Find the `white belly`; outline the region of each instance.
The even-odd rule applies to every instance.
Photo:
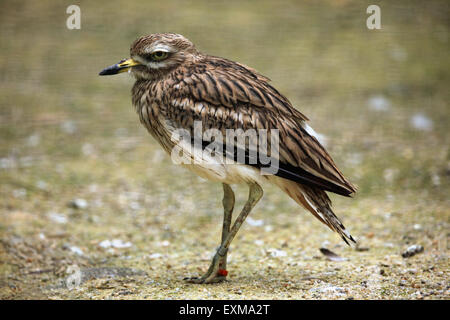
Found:
[[[221,157],[213,156],[207,152],[203,152],[201,148],[197,149],[192,147],[189,143],[184,143],[182,142],[177,144],[181,149],[175,156],[171,155],[171,157],[174,163],[181,165],[196,174],[208,180],[220,182],[228,184],[238,184],[252,182],[260,182],[264,177],[260,174],[260,170],[251,166],[240,164]]]
[[[259,170],[250,166],[239,164],[209,164],[204,163],[200,164],[182,164],[182,166],[188,169],[194,173],[208,180],[220,182],[228,184],[239,184],[251,182],[256,182],[260,183],[264,176],[261,175]]]

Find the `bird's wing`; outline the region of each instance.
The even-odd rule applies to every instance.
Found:
[[[164,104],[169,106],[162,111],[165,118],[170,120],[174,126],[184,129],[194,133],[194,121],[202,121],[202,130],[216,129],[223,133],[223,141],[226,141],[226,129],[240,129],[244,130],[255,129],[279,129],[279,170],[275,175],[307,185],[347,196],[355,192],[356,188],[346,179],[337,167],[331,157],[317,139],[309,133],[305,122],[307,118],[292,106],[289,101],[268,83],[268,79],[245,66],[223,59],[210,57],[206,64],[199,63],[184,72],[184,76],[179,78]]]

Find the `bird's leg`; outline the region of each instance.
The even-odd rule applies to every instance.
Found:
[[[224,214],[222,234],[221,240],[221,244],[223,245],[230,231],[232,216],[233,211],[235,203],[235,196],[233,191],[230,185],[223,183],[224,196],[223,199]],[[227,252],[220,259],[219,264],[219,268],[223,271],[221,276],[225,279],[226,278]]]
[[[256,183],[249,183],[249,197],[241,212],[235,221],[232,227],[228,233],[224,237],[222,243],[216,253],[208,270],[202,277],[198,278],[194,278],[184,279],[189,282],[196,283],[211,283],[218,282],[224,280],[224,278],[219,272],[221,262],[226,261],[226,258],[225,258],[230,244],[248,215],[252,209],[261,198],[263,194],[262,188]]]
[[[222,232],[221,243],[222,244],[224,243],[226,238],[230,231],[231,222],[232,218],[232,213],[234,208],[235,202],[235,196],[233,191],[231,187],[227,184],[223,183],[224,196],[222,201],[224,209],[224,215]],[[226,252],[224,256],[220,257],[219,266],[220,270],[223,270],[221,274],[216,277],[215,283],[226,279],[226,272],[227,256]],[[195,283],[199,283],[204,282],[200,278],[194,277],[192,278],[185,278],[186,281]]]

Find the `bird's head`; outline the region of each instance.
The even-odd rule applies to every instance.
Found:
[[[138,79],[154,80],[162,76],[175,69],[187,61],[194,61],[199,54],[192,42],[183,36],[178,34],[170,33],[164,33],[162,34],[153,34],[141,37],[134,41],[130,49],[130,58],[123,60],[116,64],[108,67],[99,73],[99,75],[112,75],[124,72],[130,72]]]

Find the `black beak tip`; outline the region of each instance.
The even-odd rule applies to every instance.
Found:
[[[100,76],[109,75],[113,75],[118,73],[119,69],[117,65],[113,65],[113,66],[108,67],[103,70],[99,73]]]
[[[100,76],[111,75],[116,74],[110,70],[106,69],[104,70],[102,70],[99,74]]]

